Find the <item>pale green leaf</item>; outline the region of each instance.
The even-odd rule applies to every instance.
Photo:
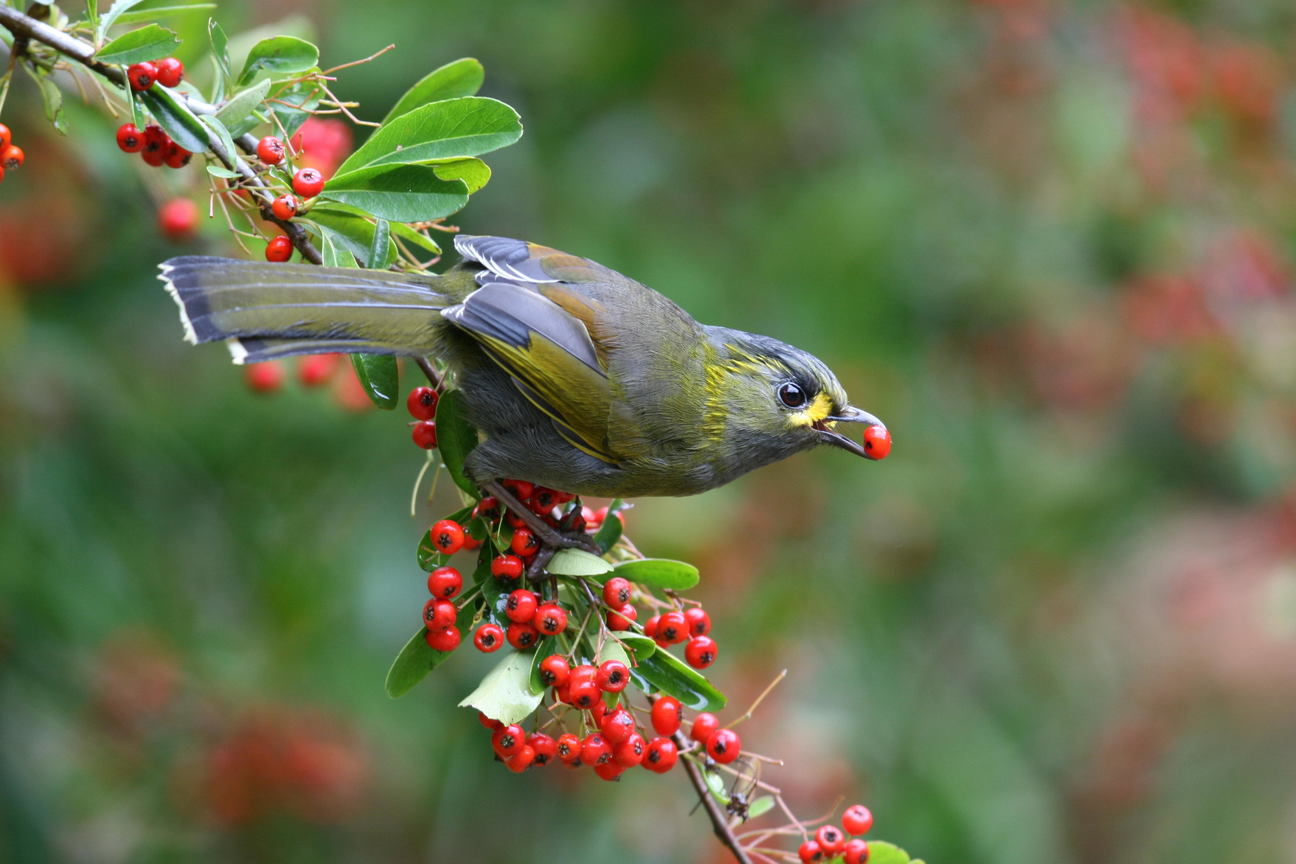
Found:
[[[174,32],[155,23],[128,32],[104,45],[96,54],[96,59],[105,63],[126,65],[152,60],[169,55],[180,42]]]
[[[264,71],[276,75],[284,75],[304,72],[312,68],[317,64],[319,55],[318,48],[310,42],[293,36],[280,35],[264,39],[256,43],[250,50],[238,80],[240,86],[246,85],[259,73]]]
[[[531,654],[513,651],[506,655],[483,679],[476,689],[458,704],[462,707],[472,707],[489,717],[506,724],[516,723],[528,716],[538,707],[543,698],[542,694],[533,693],[530,688]]]
[[[597,576],[612,572],[613,568],[607,561],[586,551],[578,549],[562,549],[553,556],[546,568],[551,573],[558,575],[586,577]]]
[[[354,171],[366,166],[393,163],[417,163],[477,156],[511,144],[521,136],[522,128],[517,112],[502,102],[481,97],[462,97],[428,104],[393,119],[380,128],[338,168],[340,172]]]

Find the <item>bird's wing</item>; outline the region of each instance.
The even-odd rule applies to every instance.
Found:
[[[593,261],[541,245],[503,237],[459,235],[455,238],[455,248],[463,258],[481,265],[484,269],[477,277],[481,285],[499,276],[507,280],[542,284],[563,282],[572,283],[592,282],[624,279],[619,274]]]
[[[553,300],[538,293],[534,284],[495,276],[461,303],[443,310],[443,316],[476,339],[488,356],[512,376],[515,384],[528,400],[550,417],[564,440],[586,453],[613,465],[619,461],[607,442],[611,395],[607,370],[584,322]]]

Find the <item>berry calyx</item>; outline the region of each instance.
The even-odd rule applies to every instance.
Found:
[[[824,861],[825,857],[823,851],[817,842],[813,840],[807,840],[801,844],[798,850],[798,855],[803,864],[813,864]]]
[[[457,627],[452,624],[436,630],[428,630],[425,639],[427,644],[435,650],[443,652],[449,652],[457,648],[461,640],[461,634]]]
[[[464,530],[460,524],[452,520],[440,520],[433,525],[429,532],[432,544],[443,554],[451,555],[460,550],[464,543]]]
[[[431,420],[416,422],[411,428],[411,435],[414,445],[427,450],[435,449],[438,443],[436,422]]]
[[[869,858],[869,850],[868,843],[864,840],[860,838],[853,838],[846,842],[843,849],[845,864],[865,864]]]
[[[274,136],[267,136],[259,139],[256,150],[258,158],[267,165],[275,165],[280,163],[285,155],[285,148],[282,140]]]
[[[549,735],[542,733],[533,733],[527,740],[527,746],[531,747],[535,754],[533,764],[537,767],[543,767],[557,757],[557,742]]]
[[[678,751],[675,742],[668,737],[658,737],[649,741],[641,765],[649,770],[659,773],[664,773],[670,770],[676,763],[678,756]]]
[[[504,613],[509,620],[518,623],[528,623],[534,619],[538,605],[538,599],[535,593],[526,589],[519,589],[510,593],[505,602]]]
[[[541,661],[539,668],[539,675],[541,680],[545,685],[560,688],[568,682],[571,670],[569,662],[563,655],[553,654]]]
[[[687,623],[683,613],[676,609],[661,615],[656,631],[655,639],[667,644],[674,644],[685,640],[688,636]]]
[[[171,168],[178,169],[187,165],[190,161],[193,154],[185,148],[181,147],[173,141],[170,141],[165,152],[165,164]]]
[[[12,144],[4,147],[0,153],[0,162],[5,170],[10,170],[15,169],[21,166],[25,159],[24,151],[18,146]]]
[[[491,573],[498,579],[509,581],[515,581],[521,578],[524,567],[522,560],[514,555],[506,554],[495,557],[491,563]]]
[[[499,649],[504,644],[505,636],[503,629],[496,624],[487,622],[479,626],[474,633],[473,640],[474,646],[479,650],[485,653],[491,653]]]
[[[875,460],[882,460],[889,454],[892,444],[891,436],[886,426],[873,425],[867,427],[863,433],[863,444],[866,457]]]
[[[852,835],[860,835],[868,833],[873,824],[873,816],[869,808],[862,804],[854,804],[844,811],[842,817],[842,826],[846,832]]]
[[[633,590],[630,582],[623,577],[612,577],[604,584],[602,594],[607,605],[615,609],[619,608],[630,602]]]
[[[569,680],[568,692],[569,696],[569,703],[576,707],[583,709],[589,709],[601,700],[601,692],[595,683],[591,680],[584,680],[577,682]]]
[[[705,743],[719,727],[719,720],[713,713],[707,712],[697,714],[690,731],[690,738],[700,743]]]
[[[516,753],[521,747],[525,745],[526,735],[521,726],[517,724],[509,724],[497,730],[492,736],[492,747],[499,756],[506,759]]]
[[[844,831],[836,825],[824,824],[818,828],[815,834],[815,840],[826,855],[835,856],[843,850],[847,839]]]
[[[421,386],[413,389],[407,398],[407,410],[415,420],[425,421],[434,419],[439,398],[439,394],[434,388],[427,386]],[[297,199],[293,198],[294,206]],[[292,198],[286,195],[282,198]]]
[[[598,733],[591,733],[581,743],[581,761],[587,764],[597,766],[612,761],[612,748],[603,736]]]
[[[155,124],[147,124],[143,131],[143,143],[140,153],[144,161],[152,167],[158,167],[164,164],[170,139],[162,129]]]
[[[509,625],[506,631],[506,637],[509,644],[519,651],[527,650],[535,646],[540,640],[539,632],[529,623],[514,622]]]
[[[292,187],[297,194],[307,198],[316,197],[324,188],[324,179],[322,174],[318,169],[306,167],[295,172],[292,179]]]
[[[265,257],[267,261],[274,262],[285,262],[291,257],[293,249],[292,243],[287,236],[280,235],[271,239],[267,244],[265,251]]]
[[[151,88],[157,79],[157,68],[155,64],[149,61],[143,61],[129,66],[127,70],[127,75],[131,88],[136,91],[143,91]]]
[[[685,649],[685,659],[693,668],[700,669],[708,667],[713,663],[717,655],[717,644],[710,636],[697,636],[689,641]]]
[[[130,153],[139,152],[144,144],[143,132],[133,123],[126,123],[119,127],[116,134],[117,145],[123,152]]]
[[[666,695],[657,698],[653,703],[651,713],[651,722],[654,729],[659,735],[666,736],[672,735],[680,728],[682,706],[677,698]]]
[[[563,733],[556,741],[556,751],[558,759],[567,764],[573,764],[578,763],[581,757],[581,739],[573,733]]]
[[[299,203],[295,196],[288,194],[284,194],[274,199],[272,203],[271,209],[276,218],[285,221],[291,220],[297,214]]]
[[[629,670],[625,663],[618,660],[607,660],[599,666],[595,681],[601,690],[612,693],[618,693],[624,690],[628,684],[630,679]]]
[[[705,636],[709,634],[711,627],[711,621],[707,612],[701,607],[691,607],[684,612],[687,629],[690,636]]]
[[[547,603],[537,607],[533,624],[543,635],[556,635],[566,629],[568,621],[567,611],[557,604]]]
[[[427,581],[428,590],[435,597],[447,600],[454,597],[460,592],[463,582],[462,575],[456,568],[449,566],[442,566],[433,570],[429,575]]]
[[[453,603],[434,597],[426,601],[423,611],[423,620],[426,627],[430,630],[445,626],[455,622],[457,615],[457,609]]]
[[[718,729],[708,737],[705,745],[708,755],[719,764],[727,764],[735,760],[741,752],[741,740],[739,735],[731,729]]]
[[[613,758],[616,763],[624,767],[633,767],[642,763],[647,747],[647,743],[643,736],[636,732],[632,732],[626,740],[614,748]]]
[[[183,77],[184,69],[183,63],[175,57],[167,57],[155,62],[156,76],[157,82],[167,87],[176,87]]]

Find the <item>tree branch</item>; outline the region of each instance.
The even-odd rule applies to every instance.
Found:
[[[726,816],[710,793],[709,789],[700,771],[692,759],[680,757],[680,760],[712,824],[714,833],[721,843],[729,849],[740,864],[752,864],[751,860],[729,826]],[[672,736],[678,749],[681,753],[690,745],[681,732],[677,732]]]
[[[12,7],[0,5],[0,23],[18,38],[43,43],[66,57],[83,65],[118,86],[129,86],[122,69],[94,60],[95,47]],[[276,218],[271,208],[275,196],[263,179],[236,153],[229,153],[218,138],[208,129],[208,148],[225,167],[239,174],[258,205],[263,218],[279,226],[305,259],[314,264],[323,264],[322,257],[311,241],[308,233],[301,224]],[[189,98],[178,91],[174,96],[186,102],[196,114],[214,114],[217,107]],[[247,154],[255,153],[257,141],[248,133],[236,139],[237,146]]]

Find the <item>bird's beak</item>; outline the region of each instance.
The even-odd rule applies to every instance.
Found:
[[[863,445],[824,425],[818,426],[817,430],[822,442],[844,449],[858,456],[872,458],[866,451]],[[836,414],[826,417],[825,421],[834,422],[864,423],[868,426],[886,426],[880,419],[868,412],[848,405]]]

